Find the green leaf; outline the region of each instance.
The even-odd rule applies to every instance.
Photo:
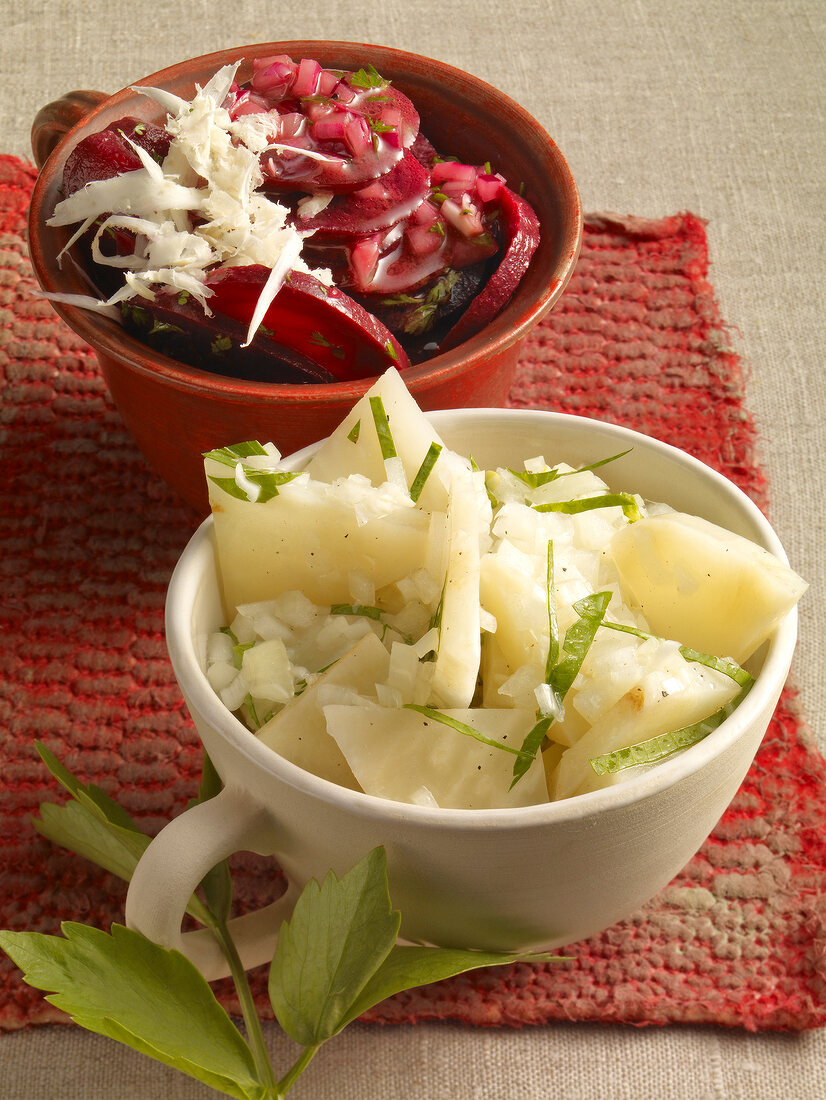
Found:
[[[576,677],[605,615],[611,596],[611,592],[605,591],[586,596],[575,602],[573,608],[579,618],[567,630],[561,649],[566,655],[558,663],[552,671],[549,682],[557,697],[562,700]]]
[[[391,908],[388,890],[385,852],[378,847],[339,880],[331,871],[320,886],[312,880],[300,895],[290,920],[281,926],[269,979],[269,997],[280,1025],[296,1042],[305,1047],[316,1046],[341,1030],[350,1019],[351,1006],[392,949],[398,934],[401,914]]]
[[[520,471],[509,468],[509,472],[531,489],[535,489],[554,481],[561,477],[571,476],[580,473],[594,470],[617,460],[630,452],[631,448],[624,451],[586,465],[567,471],[561,471],[554,469],[536,472]]]
[[[92,784],[86,786],[79,780],[40,742],[35,742],[35,748],[53,777],[76,799],[102,820],[110,822],[115,825],[138,832],[139,828],[128,812],[100,788]]]
[[[347,435],[347,439],[353,443],[357,443],[359,437],[361,424],[361,420],[359,418],[353,426]]]
[[[376,621],[381,621],[383,613],[382,609],[371,605],[353,604],[335,604],[330,607],[330,615],[336,615],[359,616],[369,618]]]
[[[51,993],[46,999],[69,1015],[81,1027],[119,1041],[238,1100],[262,1100],[265,1094],[247,1045],[197,969],[182,954],[159,947],[141,935],[120,925],[113,925],[111,934],[77,923],[65,922],[62,926],[63,937],[26,932],[0,932],[0,945],[23,971],[28,984]]]
[[[62,806],[47,802],[40,805],[40,818],[34,817],[31,822],[39,833],[51,841],[89,860],[125,881],[130,881],[138,861],[150,842],[150,837],[142,833],[123,828],[103,820],[82,802],[72,801]]]
[[[553,543],[550,539],[547,546],[546,565],[546,597],[549,632],[549,647],[546,660],[545,675],[546,683],[550,683],[553,669],[559,659],[559,633],[554,584],[554,558]]]
[[[263,456],[268,453],[261,443],[256,440],[252,440],[226,446],[202,453],[204,458],[208,458],[234,468],[237,462],[252,456]]]
[[[514,764],[510,789],[526,774],[543,743],[553,721],[552,716],[544,716],[539,718],[526,736],[521,746],[521,756]]]
[[[125,809],[94,785],[84,786],[44,745],[37,743],[37,750],[51,772],[72,796],[74,800],[62,805],[46,802],[39,806],[40,817],[32,817],[32,824],[42,836],[107,870],[128,883],[139,860],[151,841],[150,837],[141,831]],[[211,924],[210,915],[199,898],[193,896],[186,910],[203,924]]]
[[[344,1023],[349,1024],[378,1003],[399,992],[442,980],[483,967],[507,965],[521,961],[536,963],[561,960],[565,957],[546,954],[512,954],[429,947],[396,945],[353,1003]]]
[[[248,481],[255,485],[260,486],[260,494],[254,499],[254,503],[265,503],[273,497],[277,496],[280,486],[288,483],[299,476],[299,472],[273,471],[262,470],[242,465],[243,472]],[[234,477],[220,478],[210,474],[208,479],[229,495],[237,499],[247,501],[251,499],[247,492],[237,483]]]
[[[380,88],[385,86],[390,82],[381,76],[372,64],[368,64],[350,75],[349,82],[352,87],[368,89],[373,88]]]
[[[260,491],[254,502],[263,503],[277,495],[280,487],[298,477],[300,472],[295,472],[270,469],[262,469],[244,463],[244,459],[253,456],[265,456],[269,453],[257,440],[251,440],[202,453],[203,457],[234,469],[240,464],[245,478],[254,485],[259,486]],[[229,495],[245,501],[251,500],[248,493],[236,483],[235,476],[223,478],[210,474],[208,479]]]

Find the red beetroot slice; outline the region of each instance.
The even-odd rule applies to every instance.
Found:
[[[305,115],[306,123],[299,135],[274,139],[289,148],[286,153],[283,148],[262,154],[261,163],[266,185],[275,189],[301,190],[311,193],[322,191],[346,193],[384,175],[402,159],[405,150],[415,142],[419,128],[419,116],[412,102],[402,93],[388,84],[377,87],[362,88],[348,86],[354,74],[347,74],[329,96],[316,93],[294,99],[292,86],[284,98],[272,97],[269,105],[285,115]],[[323,156],[302,156],[302,149]]]
[[[150,302],[140,297],[122,304],[124,326],[151,347],[173,359],[224,376],[262,382],[297,384],[336,382],[337,378],[313,361],[261,334],[257,336],[253,348],[243,348],[248,326],[227,316],[216,319],[205,314],[199,302],[174,289],[163,287],[156,290],[155,298]]]
[[[502,187],[500,195],[502,227],[504,232],[505,251],[501,261],[486,285],[457,323],[449,331],[440,345],[440,352],[450,350],[468,339],[489,324],[510,299],[527,270],[540,239],[539,222],[533,209],[526,201],[506,187]]]
[[[262,327],[275,341],[316,364],[340,382],[379,375],[392,365],[401,370],[410,365],[407,356],[398,341],[382,323],[351,298],[335,287],[328,288],[311,275],[292,271],[267,310]],[[260,264],[219,269],[206,281],[214,293],[208,301],[215,314],[222,314],[248,325],[269,270]]]
[[[119,174],[138,170],[142,167],[140,159],[126,138],[147,151],[157,161],[162,161],[168,152],[172,137],[163,129],[134,117],[125,117],[110,124],[106,129],[90,135],[75,146],[64,165],[63,183],[64,193],[66,197],[92,181],[111,178]]]
[[[327,237],[341,238],[373,233],[389,227],[411,213],[423,200],[429,189],[429,175],[426,168],[410,152],[406,152],[401,161],[380,178],[346,194],[336,196],[324,210],[309,218],[297,217],[297,225],[302,231],[314,229],[318,238]]]

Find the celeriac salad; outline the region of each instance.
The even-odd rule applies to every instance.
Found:
[[[211,452],[205,458],[227,625],[208,639],[204,656],[208,679],[223,701],[272,750],[325,779],[395,801],[440,807],[493,808],[534,804],[593,791],[695,744],[719,725],[745,697],[754,681],[743,666],[807,587],[791,569],[759,546],[701,519],[608,487],[602,476],[616,455],[597,455],[590,466],[576,468],[535,455],[517,469],[479,470],[471,459],[448,449],[413,401],[396,370],[380,378],[299,473],[285,468],[274,446],[248,443]]]

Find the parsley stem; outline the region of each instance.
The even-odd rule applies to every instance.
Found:
[[[291,1088],[318,1051],[320,1044],[313,1044],[304,1048],[301,1054],[294,1064],[277,1084],[278,1092],[278,1097],[283,1097]]]
[[[237,992],[247,1035],[247,1040],[251,1051],[262,1083],[268,1091],[266,1095],[275,1100],[282,1096],[284,1091],[276,1081],[271,1061],[267,1050],[259,1017],[246,973],[234,942],[224,921],[216,920],[211,927],[228,961],[232,978]]]

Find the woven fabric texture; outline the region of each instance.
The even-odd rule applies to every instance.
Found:
[[[181,809],[197,787],[201,750],[172,675],[163,640],[163,601],[170,570],[198,520],[151,475],[111,405],[94,356],[37,295],[24,242],[26,208],[35,170],[20,160],[0,156],[0,455],[0,565],[3,587],[0,663],[0,927],[55,932],[64,918],[105,926],[122,919],[125,888],[121,882],[40,839],[29,821],[41,801],[62,799],[34,751],[40,739],[82,779],[103,786],[152,834]],[[787,688],[753,767],[733,804],[694,861],[647,907],[598,936],[566,949],[567,964],[486,970],[393,998],[368,1014],[375,1024],[448,1018],[482,1026],[517,1026],[569,1020],[654,1024],[700,1022],[750,1029],[812,1029],[826,1023],[824,762],[815,749],[792,689]],[[622,423],[684,448],[732,478],[764,507],[768,490],[754,456],[755,430],[743,402],[742,366],[730,349],[708,277],[704,224],[689,213],[655,221],[590,215],[580,262],[560,305],[527,342],[509,404],[550,408]],[[23,982],[7,958],[0,961],[0,1029],[66,1020]],[[277,868],[252,856],[236,858],[237,889],[243,907],[256,907],[282,888]],[[263,972],[253,978],[262,1008],[265,1000]],[[218,987],[222,1000],[234,1009],[229,987]]]

